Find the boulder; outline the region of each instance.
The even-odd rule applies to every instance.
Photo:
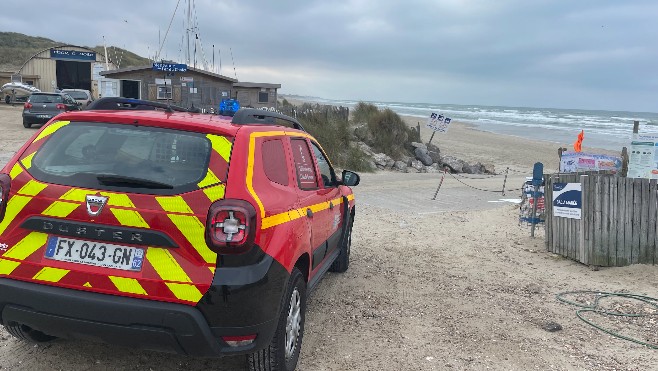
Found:
[[[386,167],[387,169],[391,169],[394,165],[396,161],[389,157],[389,159],[386,163]]]
[[[489,174],[495,174],[495,168],[494,164],[488,163],[483,165],[484,167],[484,173]]]
[[[456,172],[458,173],[463,172],[464,161],[463,161],[452,156],[444,156],[442,159],[442,163],[444,166],[448,166],[452,172]]]
[[[385,169],[389,168],[393,165],[395,161],[393,160],[387,155],[383,153],[378,153],[373,156],[373,159],[378,169]]]
[[[407,166],[406,173],[419,173],[419,170],[413,167],[409,166],[408,168]]]
[[[431,173],[437,173],[441,172],[436,165],[438,165],[439,164],[434,164],[430,166],[425,166],[425,171],[422,172]]]
[[[419,148],[415,148],[414,152],[416,159],[420,161],[426,166],[432,165],[433,161],[431,157],[429,155],[427,149],[422,148],[418,147]]]
[[[431,143],[427,143],[429,144],[426,144],[426,149],[427,147],[428,151],[434,151],[438,153],[440,153],[440,151],[439,147]]]
[[[354,134],[359,140],[363,142],[369,146],[372,146],[374,143],[374,137],[369,128],[367,125],[363,125],[356,127],[354,130]]]
[[[421,161],[417,160],[413,160],[411,166],[413,168],[417,170],[419,171],[417,172],[424,172],[422,171],[426,168],[425,167]]]
[[[416,142],[411,142],[411,145],[414,150],[418,148],[421,148],[426,150],[428,149],[426,145],[422,143]]]
[[[371,157],[374,156],[375,153],[374,152],[370,146],[363,142],[359,141],[358,143],[357,141],[357,146],[367,155]]]
[[[427,144],[427,148],[429,157],[431,158],[434,163],[441,163],[441,159],[440,152],[439,148],[437,146],[430,143],[431,144]]]
[[[406,163],[407,162],[400,161],[396,161],[394,165],[393,166],[393,170],[394,170],[405,173],[408,167]]]

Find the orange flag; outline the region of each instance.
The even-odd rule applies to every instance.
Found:
[[[582,142],[584,138],[584,130],[581,130],[580,134],[578,134],[577,140],[573,145],[575,152],[581,152],[582,146]]]

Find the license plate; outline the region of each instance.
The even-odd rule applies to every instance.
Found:
[[[142,266],[144,250],[140,248],[80,240],[50,236],[44,257],[55,260],[115,269],[134,271],[140,271]]]
[[[51,118],[51,115],[41,114],[36,115],[37,118]]]

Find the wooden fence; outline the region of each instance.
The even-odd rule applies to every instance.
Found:
[[[545,240],[548,251],[561,255],[588,265],[605,266],[624,266],[632,264],[654,264],[658,262],[657,252],[658,236],[656,232],[658,216],[657,180],[625,178],[607,174],[593,174],[584,175],[580,174],[567,174],[545,175],[546,225],[546,236]],[[582,208],[580,220],[553,216],[552,187],[554,183],[572,183],[580,181],[582,189]]]

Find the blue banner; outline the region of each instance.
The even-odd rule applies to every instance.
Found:
[[[96,53],[94,52],[82,51],[70,50],[54,49],[50,49],[50,56],[52,59],[67,60],[92,61],[96,61]]]
[[[161,63],[153,63],[152,68],[153,71],[175,72],[186,72],[187,70],[187,65],[185,64],[162,63]]]

